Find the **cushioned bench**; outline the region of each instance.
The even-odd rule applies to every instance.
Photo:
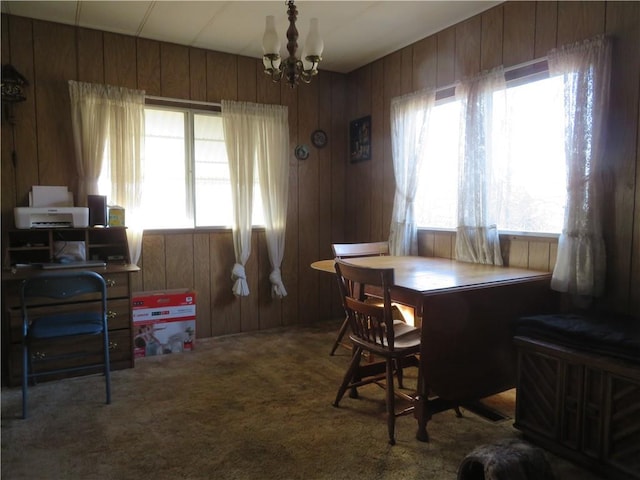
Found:
[[[557,344],[578,349],[582,351],[623,359],[636,363],[640,363],[640,320],[627,315],[598,313],[581,313],[537,315],[521,317],[515,321],[514,332],[515,336],[521,336],[545,340]]]
[[[525,437],[559,455],[569,458],[603,474],[609,479],[640,479],[640,319],[625,315],[589,312],[581,313],[526,316],[516,319],[513,324],[514,341],[518,354],[516,418],[515,427],[521,430]]]

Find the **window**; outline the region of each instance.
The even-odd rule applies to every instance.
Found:
[[[208,112],[184,108],[149,106],[145,108],[145,150],[143,162],[142,208],[145,228],[161,228],[228,227],[232,225],[233,213],[230,179],[221,116],[218,112]],[[263,225],[263,217],[258,178],[254,182],[253,225]],[[109,191],[103,181],[100,191]],[[109,178],[104,171],[101,178]]]
[[[498,146],[493,153],[494,176],[500,196],[500,213],[497,227],[501,231],[541,233],[560,233],[562,229],[566,196],[566,168],[564,142],[563,82],[561,77],[546,77],[525,83],[521,80],[508,85],[505,105],[495,105],[492,121],[494,125],[506,125],[507,137],[494,139],[494,145]],[[457,225],[457,188],[459,117],[459,102],[451,98],[439,101],[431,114],[426,151],[419,182],[416,203],[416,219],[419,227],[455,229]]]

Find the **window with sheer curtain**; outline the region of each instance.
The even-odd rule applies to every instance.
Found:
[[[506,95],[496,95],[489,124],[494,135],[491,161],[494,184],[499,205],[497,223],[501,231],[547,234],[558,234],[562,231],[566,194],[566,165],[564,143],[563,81],[561,75],[531,80],[522,79],[507,85]],[[420,228],[457,229],[460,116],[461,102],[453,96],[438,101],[431,114],[421,174],[419,180],[416,203],[416,220]]]
[[[232,223],[231,185],[221,116],[220,112],[215,112],[185,108],[157,106],[145,106],[145,147],[142,167],[144,176],[141,203],[145,229],[159,229],[209,227],[230,227]],[[259,226],[264,224],[259,182],[255,175],[252,225]],[[109,191],[108,164],[100,177],[100,190]]]

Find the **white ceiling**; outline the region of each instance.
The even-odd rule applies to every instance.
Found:
[[[282,44],[281,55],[286,54],[287,7],[285,1],[96,1],[92,0],[70,1],[2,1],[2,12],[10,14],[123,34],[256,58],[262,57],[262,39],[266,15],[274,15]],[[310,1],[300,0],[295,3],[298,9],[299,56],[308,31],[309,20],[314,17],[319,18],[321,36],[325,44],[321,69],[346,73],[488,9],[501,2],[495,1]]]

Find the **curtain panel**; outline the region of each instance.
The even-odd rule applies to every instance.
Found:
[[[504,101],[497,101],[496,95],[504,96],[506,88],[503,68],[500,67],[476,77],[462,81],[456,88],[456,96],[461,100],[461,119],[460,123],[458,195],[458,223],[455,248],[455,255],[457,260],[477,263],[499,265],[503,264],[497,227],[497,220],[499,209],[497,191],[494,187],[492,161],[494,150],[494,141],[505,136],[495,129],[500,127],[492,121],[494,110],[499,105],[504,105]]]
[[[424,156],[425,142],[427,134],[430,115],[435,103],[435,90],[417,92],[392,99],[390,108],[391,118],[391,133],[393,164],[396,185],[390,229],[389,242],[390,254],[395,255],[418,255],[417,228],[415,217],[415,200],[419,176]]]
[[[278,299],[287,295],[281,276],[281,264],[284,254],[288,197],[289,163],[288,153],[289,143],[288,110],[286,106],[266,105],[223,100],[222,105],[223,126],[231,180],[233,212],[233,236],[235,260],[231,276],[233,283],[232,292],[237,296],[248,296],[250,292],[246,277],[245,265],[251,253],[251,246],[254,170],[257,167],[264,212],[267,247],[272,270],[269,278],[272,284],[272,295]]]
[[[143,228],[140,219],[141,187],[143,178],[142,173],[142,157],[144,150],[144,114],[145,92],[107,85],[84,83],[86,82],[68,81],[71,104],[72,125],[77,169],[79,178],[78,191],[79,201],[86,202],[86,195],[98,193],[98,180],[103,168],[103,160],[108,152],[111,191],[108,196],[110,203],[119,205],[125,208],[127,213],[127,235],[132,263],[136,264],[140,260]]]
[[[550,286],[555,290],[581,296],[598,296],[603,293],[606,273],[606,257],[602,229],[601,209],[602,201],[601,175],[603,166],[605,123],[609,100],[611,53],[611,41],[602,34],[592,39],[552,50],[548,55],[550,75],[562,75],[564,82],[565,142],[567,168],[567,200],[563,229],[559,239],[557,259]]]

